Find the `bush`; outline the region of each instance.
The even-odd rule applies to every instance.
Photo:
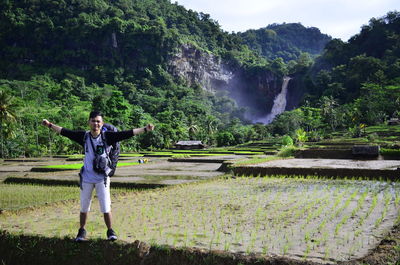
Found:
[[[323,139],[323,134],[319,131],[315,131],[313,130],[308,132],[308,141],[315,142],[317,142]]]
[[[353,127],[348,129],[349,135],[354,138],[357,138],[362,136],[363,134],[361,129],[360,126],[355,126]]]
[[[216,138],[217,142],[217,146],[221,147],[222,146],[226,146],[233,145],[235,143],[235,139],[231,132],[221,132],[220,134],[219,132]]]
[[[307,134],[303,129],[297,129],[295,133],[296,133],[296,142],[298,146],[302,146],[308,139]]]
[[[282,145],[285,146],[292,146],[293,144],[293,140],[290,136],[286,135],[282,137]]]
[[[399,149],[395,149],[381,148],[380,150],[380,154],[386,156],[400,157],[400,151]]]
[[[283,147],[278,153],[277,156],[280,157],[290,157],[294,156],[297,150],[297,148],[293,146],[285,146],[287,147]]]
[[[371,142],[373,142],[379,138],[378,134],[374,132],[375,133],[368,134],[367,139]]]

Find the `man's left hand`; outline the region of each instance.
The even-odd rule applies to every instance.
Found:
[[[146,126],[146,130],[149,131],[153,131],[155,126],[152,124],[147,124]]]

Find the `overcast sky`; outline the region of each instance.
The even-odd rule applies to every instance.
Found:
[[[322,33],[328,34],[334,38],[340,38],[345,42],[352,36],[359,33],[361,26],[367,24],[372,17],[378,18],[386,15],[388,11],[400,11],[400,0],[177,0],[178,4],[182,5],[189,9],[199,12],[210,14],[211,18],[217,21],[223,30],[230,32],[242,32],[248,29],[258,29],[273,23],[295,23],[299,22],[306,27],[316,27],[320,29]]]

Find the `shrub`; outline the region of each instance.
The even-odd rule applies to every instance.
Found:
[[[235,139],[231,132],[222,132],[217,134],[217,144],[219,147],[222,146],[226,146],[233,145],[235,143]]]
[[[307,133],[308,135],[308,141],[315,142],[317,142],[323,139],[323,135],[322,132],[318,131],[316,131],[312,130]]]
[[[371,142],[373,142],[379,138],[378,134],[375,132],[374,133],[368,134],[367,139]]]
[[[285,146],[292,146],[293,144],[293,140],[290,136],[286,135],[282,137],[282,145]]]
[[[386,156],[393,156],[400,157],[400,151],[399,149],[395,149],[381,148],[380,150],[380,154]]]
[[[302,146],[304,142],[306,142],[308,140],[307,133],[302,129],[297,129],[295,133],[296,133],[296,142],[298,146]]]
[[[277,156],[280,157],[289,157],[294,156],[297,150],[297,148],[292,145],[293,146],[288,146],[284,147],[278,152]]]

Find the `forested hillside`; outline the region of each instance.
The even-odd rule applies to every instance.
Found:
[[[299,24],[270,25],[266,28],[241,34],[228,34],[207,14],[196,12],[166,0],[101,0],[91,1],[63,0],[59,1],[43,0],[27,1],[5,0],[0,7],[0,87],[1,157],[35,156],[59,153],[80,153],[80,147],[40,126],[41,119],[45,118],[62,126],[78,129],[87,128],[87,115],[93,108],[103,111],[107,121],[122,129],[142,126],[151,121],[157,128],[154,132],[124,142],[123,151],[130,151],[146,148],[170,148],[177,140],[196,139],[211,145],[231,145],[253,140],[265,139],[274,134],[293,134],[299,128],[321,137],[338,128],[354,128],[361,123],[376,124],[398,112],[399,61],[399,14],[394,12],[381,19],[373,19],[361,32],[347,43],[331,40],[313,65],[313,59],[329,37],[312,28],[305,28]],[[279,92],[283,75],[291,75],[291,91],[298,91],[298,98],[306,91],[302,108],[281,114],[272,125],[252,124],[244,117],[244,110],[237,102],[244,101],[258,109],[272,103],[274,96]],[[210,91],[196,81],[199,73],[205,73],[205,83],[227,86],[224,80],[209,75],[223,70],[240,91],[236,91],[239,101],[233,100],[226,91]],[[386,104],[364,104],[371,97]],[[197,70],[189,63],[205,61],[207,66],[197,64]],[[265,40],[265,35],[277,37]]]
[[[326,136],[330,131],[341,130],[347,130],[350,135],[357,136],[361,135],[365,126],[380,124],[386,122],[391,118],[400,118],[400,12],[390,12],[381,18],[372,18],[367,25],[363,26],[360,33],[354,36],[347,42],[335,39],[327,44],[322,54],[307,71],[303,78],[302,86],[307,90],[303,100],[303,107],[283,114],[270,125],[271,132],[284,134],[293,132],[297,129],[307,130],[311,138],[320,138]]]
[[[229,138],[229,143],[241,142],[258,136],[251,126],[242,127],[243,114],[234,101],[225,95],[216,96],[179,76],[172,75],[168,70],[168,62],[181,48],[182,44],[193,46],[199,53],[212,54],[217,58],[224,58],[230,65],[242,67],[244,72],[261,71],[272,71],[283,76],[279,65],[275,66],[256,54],[243,44],[238,37],[222,31],[219,25],[206,14],[194,12],[165,0],[78,1],[74,0],[54,1],[47,0],[33,1],[17,1],[7,0],[0,7],[0,83],[2,103],[1,128],[2,156],[37,155],[65,152],[78,152],[79,146],[72,148],[69,141],[48,133],[46,129],[38,125],[43,117],[63,126],[74,128],[86,128],[87,113],[93,108],[103,111],[110,122],[122,129],[141,126],[148,122],[156,123],[157,130],[146,137],[137,137],[124,144],[124,151],[150,147],[159,148],[169,147],[176,141],[190,138],[202,140],[209,144],[216,143],[218,129],[236,128],[235,138]]]
[[[287,62],[291,60],[296,60],[303,53],[307,53],[313,56],[319,55],[322,51],[327,43],[331,40],[330,36],[321,33],[319,29],[314,27],[307,28],[299,23],[285,23],[281,24],[273,24],[261,29],[253,30],[248,30],[242,33],[238,33],[238,34],[250,48],[256,51],[262,56],[273,59],[280,58],[284,59]]]

